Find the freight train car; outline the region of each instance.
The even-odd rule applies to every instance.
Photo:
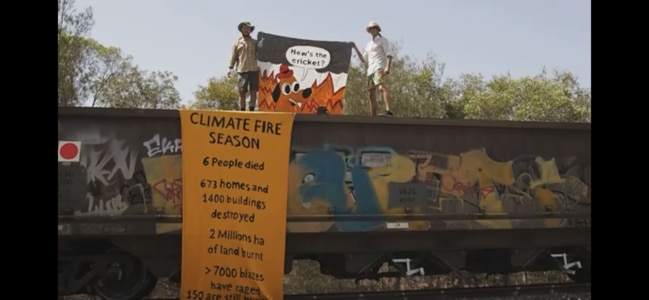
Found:
[[[286,273],[290,272],[293,259],[309,259],[319,261],[322,273],[341,278],[371,278],[384,275],[441,274],[460,269],[483,273],[503,273],[531,270],[564,269],[575,281],[590,281],[590,239],[591,169],[590,124],[573,124],[383,118],[360,116],[297,115],[292,133],[288,187],[287,210]],[[134,299],[151,292],[158,278],[179,279],[181,261],[182,193],[183,186],[181,173],[182,139],[178,111],[117,109],[59,108],[59,169],[58,180],[59,290],[61,294],[94,293],[106,299]],[[379,267],[385,263],[392,265],[395,272],[378,274]]]

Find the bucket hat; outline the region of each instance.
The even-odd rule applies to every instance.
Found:
[[[379,24],[377,22],[373,21],[371,21],[366,27],[366,31],[369,32],[370,30],[370,28],[375,27],[378,29],[378,32],[381,32],[381,28]]]
[[[241,32],[243,26],[246,25],[250,28],[250,33],[254,32],[255,26],[251,24],[253,23],[246,21],[242,21],[244,22],[239,23],[237,27],[239,32]]]

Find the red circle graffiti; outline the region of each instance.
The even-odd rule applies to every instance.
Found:
[[[63,159],[71,159],[75,157],[78,154],[79,150],[77,146],[75,144],[71,143],[67,143],[62,146],[60,150],[60,154]]]

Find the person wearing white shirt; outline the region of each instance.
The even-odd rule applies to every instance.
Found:
[[[370,34],[372,38],[367,44],[362,55],[354,43],[353,45],[360,59],[367,66],[368,86],[369,90],[370,110],[372,116],[377,116],[378,107],[376,99],[376,89],[380,90],[385,106],[385,112],[378,115],[383,116],[394,116],[390,109],[389,94],[384,79],[390,72],[390,68],[394,55],[391,49],[389,41],[381,35],[381,27],[377,22],[373,21],[366,26],[366,31]]]

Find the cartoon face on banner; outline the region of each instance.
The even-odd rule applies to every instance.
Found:
[[[351,43],[345,42],[315,41],[285,37],[259,32],[258,37],[257,59],[260,68],[259,111],[272,111],[306,113],[316,113],[319,107],[324,107],[329,114],[342,114],[346,84],[351,58]]]

